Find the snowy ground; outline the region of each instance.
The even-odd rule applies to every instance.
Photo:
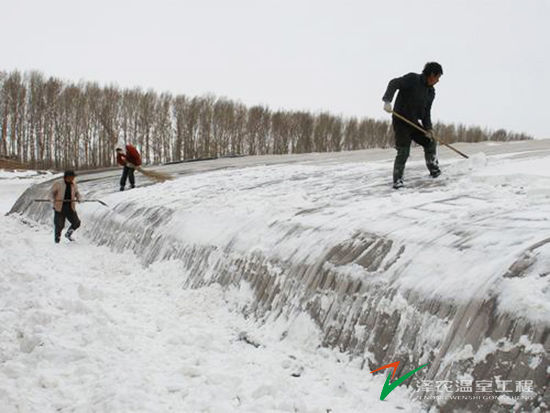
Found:
[[[269,257],[316,262],[331,247],[360,234],[374,234],[394,241],[394,246],[407,245],[394,270],[376,274],[354,264],[338,268],[351,277],[379,277],[380,281],[421,292],[424,297],[467,302],[474,297],[498,296],[498,310],[545,324],[550,318],[550,242],[535,246],[549,238],[550,144],[540,142],[466,145],[459,148],[473,156],[467,161],[443,151],[443,176],[435,182],[429,178],[417,147],[406,168],[406,189],[394,192],[389,179],[394,151],[387,150],[226,160],[168,166],[180,175],[177,180],[145,187],[146,180],[139,176],[137,190],[117,192],[118,170],[90,175],[85,196],[102,198],[110,208],[95,204],[78,205],[84,227],[77,232],[77,242],[54,245],[51,226],[25,225],[16,216],[0,217],[4,235],[0,238],[0,411],[235,411],[364,412],[421,410],[401,386],[383,402],[378,401],[384,375],[374,377],[341,354],[317,347],[319,335],[310,321],[300,318],[282,341],[283,326],[271,323],[260,326],[242,318],[240,308],[252,297],[246,289],[222,292],[217,286],[191,291],[180,288],[187,275],[178,262],[157,262],[144,269],[130,253],[121,255],[90,244],[86,238],[87,224],[104,219],[144,228],[151,225],[146,214],[156,208],[171,212],[154,229],[174,242],[230,248],[237,254],[261,253]],[[29,182],[0,179],[0,205],[5,212]],[[503,274],[523,255],[527,265],[522,277],[504,278]]]
[[[318,347],[318,332],[308,319],[299,318],[290,329],[285,339],[281,339],[282,329],[276,324],[259,325],[243,318],[239,309],[251,298],[247,289],[223,291],[216,286],[195,290],[185,290],[180,287],[186,275],[178,262],[160,262],[143,269],[132,254],[116,254],[103,247],[91,246],[81,234],[75,243],[52,244],[52,227],[24,223],[18,217],[1,215],[0,223],[3,230],[0,239],[0,412],[51,412],[55,411],[100,412],[161,412],[165,411],[214,412],[355,412],[420,411],[419,405],[411,401],[404,387],[396,388],[384,403],[379,400],[384,376],[376,377],[361,369],[357,360],[350,362],[344,354]],[[18,196],[32,180],[22,179],[4,172],[0,178],[0,212],[6,212]]]

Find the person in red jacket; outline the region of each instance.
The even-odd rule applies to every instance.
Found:
[[[135,180],[134,171],[137,167],[141,165],[141,158],[136,148],[132,145],[127,144],[126,147],[126,152],[124,152],[122,148],[116,148],[117,158],[117,163],[123,167],[122,175],[120,181],[120,191],[123,191],[125,189],[126,181],[128,178],[130,183],[131,188],[135,188]]]

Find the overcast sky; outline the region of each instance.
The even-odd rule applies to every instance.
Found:
[[[364,1],[238,0],[156,1],[0,0],[0,70],[35,70],[67,80],[86,80],[126,87],[139,87],[190,95],[213,94],[239,100],[248,105],[264,104],[274,109],[301,109],[362,117],[389,118],[382,110],[381,97],[390,79],[411,72],[420,72],[425,62],[434,60],[442,63],[444,74],[436,88],[436,99],[432,111],[433,120],[525,132],[539,138],[550,138],[549,104],[550,94],[550,0],[485,0],[445,1],[437,0]]]

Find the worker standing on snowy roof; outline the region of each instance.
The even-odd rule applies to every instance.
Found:
[[[397,189],[403,186],[403,176],[406,162],[410,152],[410,145],[413,140],[424,148],[426,165],[432,177],[436,178],[441,174],[437,157],[437,143],[433,138],[431,115],[431,108],[435,95],[434,85],[438,82],[440,77],[443,73],[442,66],[435,62],[428,62],[425,66],[421,74],[411,73],[391,80],[383,97],[385,112],[394,113],[391,103],[396,91],[399,90],[395,103],[395,113],[400,115],[417,124],[421,122],[426,135],[395,116],[392,116],[392,123],[395,135],[395,145],[397,152],[394,164],[393,175],[393,187]]]
[[[80,200],[80,194],[77,186],[75,182],[75,172],[71,170],[66,170],[62,180],[56,180],[53,184],[50,191],[50,198],[53,202],[54,214],[54,223],[55,243],[59,243],[60,239],[61,233],[65,225],[66,218],[71,224],[65,235],[68,240],[73,241],[72,235],[76,229],[80,227],[81,222],[76,212],[75,202]]]
[[[117,158],[117,163],[123,167],[122,175],[120,181],[120,191],[124,191],[126,183],[127,177],[129,180],[131,188],[135,188],[135,178],[134,173],[135,169],[141,165],[141,157],[139,153],[136,148],[132,145],[128,144],[126,147],[126,152],[125,154],[122,148],[116,148]]]

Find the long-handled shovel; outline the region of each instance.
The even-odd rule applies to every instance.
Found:
[[[390,112],[398,118],[402,120],[422,132],[426,135],[427,131],[415,123],[411,121],[405,117],[394,111]],[[433,140],[434,139],[441,144],[447,147],[460,155],[465,158],[468,159],[469,157],[465,154],[452,146],[433,136]]]
[[[105,206],[106,207],[108,207],[108,205],[104,202],[98,199],[87,199],[87,200],[73,201],[75,202],[97,202]],[[48,199],[33,199],[34,202],[52,202],[52,200]],[[74,202],[70,200],[69,200],[54,200],[57,202],[64,202],[62,203]]]

